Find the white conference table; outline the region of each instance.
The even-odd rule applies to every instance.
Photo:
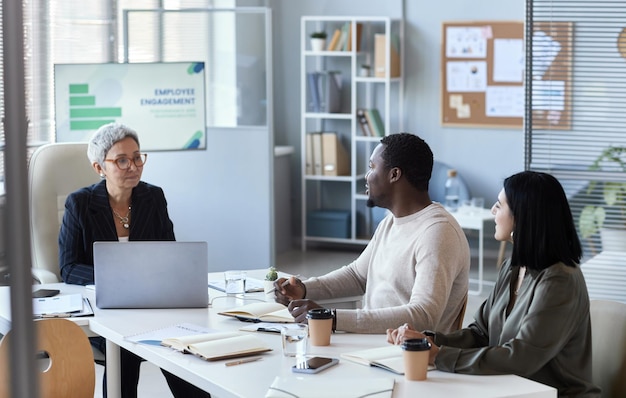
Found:
[[[495,218],[490,209],[481,208],[479,209],[468,207],[459,207],[457,211],[449,213],[457,220],[462,229],[474,230],[478,231],[478,278],[474,279],[470,278],[470,282],[478,284],[478,288],[475,290],[470,289],[467,293],[475,295],[480,295],[483,289],[483,285],[488,283],[484,281],[484,226],[486,222],[495,220]]]
[[[274,350],[263,355],[263,360],[234,366],[226,367],[223,361],[208,362],[188,354],[182,354],[169,348],[130,342],[125,337],[181,323],[189,323],[215,330],[235,330],[247,324],[233,318],[217,315],[219,311],[255,298],[263,300],[263,293],[245,295],[249,299],[219,298],[223,293],[210,290],[210,298],[214,302],[210,308],[192,309],[100,310],[94,306],[95,317],[86,318],[72,318],[80,324],[87,322],[91,330],[107,339],[107,368],[108,396],[112,398],[119,397],[119,347],[124,347],[156,365],[209,392],[216,398],[244,397],[248,398],[263,397],[276,376],[306,378],[313,378],[321,383],[338,379],[393,378],[395,382],[393,397],[400,398],[420,396],[439,397],[461,396],[468,397],[557,397],[556,389],[515,375],[489,376],[474,376],[434,371],[430,371],[426,381],[416,382],[405,381],[403,377],[381,369],[360,365],[341,359],[338,365],[315,375],[294,374],[290,370],[296,359],[282,357],[280,335],[271,333],[257,333]],[[332,336],[331,346],[325,347],[310,347],[307,354],[340,357],[341,353],[382,346],[386,344],[384,335],[337,333]],[[94,291],[82,287],[62,284],[50,284],[37,287],[59,288],[63,293],[81,292],[94,303]],[[0,306],[0,319],[10,322],[10,314],[4,313],[5,306]],[[0,299],[5,297],[1,292]]]

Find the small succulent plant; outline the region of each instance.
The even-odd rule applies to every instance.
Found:
[[[265,277],[265,280],[270,281],[274,281],[278,279],[278,274],[276,268],[272,266],[273,267],[270,267]]]

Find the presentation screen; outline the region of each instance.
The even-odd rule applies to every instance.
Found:
[[[206,149],[205,67],[203,62],[179,62],[175,63],[119,63],[97,64],[56,64],[54,70],[56,142],[87,141],[100,126],[112,122],[120,122],[136,130],[139,136],[142,150],[150,151],[169,150]]]

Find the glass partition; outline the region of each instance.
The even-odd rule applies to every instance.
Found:
[[[151,10],[125,10],[123,19],[124,41],[124,62],[136,63],[145,62],[161,62],[204,61],[206,68],[206,89],[207,127],[268,126],[268,73],[271,69],[271,59],[268,55],[270,20],[265,8],[208,9],[195,8],[178,10],[155,9]]]

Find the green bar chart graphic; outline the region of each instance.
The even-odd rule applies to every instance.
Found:
[[[118,118],[122,116],[122,107],[96,107],[96,96],[89,94],[89,84],[69,84],[69,103],[70,104],[69,113],[70,118],[69,123],[70,131],[89,130],[94,130],[105,124],[113,122]]]

